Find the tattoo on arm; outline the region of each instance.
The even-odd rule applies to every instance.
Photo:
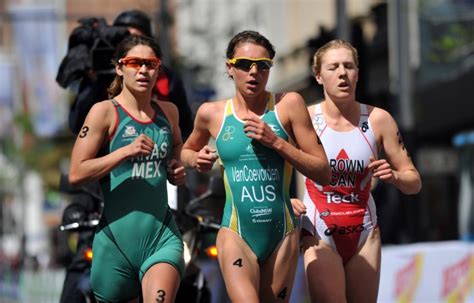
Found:
[[[89,127],[87,126],[83,126],[80,132],[79,137],[82,138],[86,137],[89,130]]]
[[[165,298],[166,294],[164,290],[161,289],[157,291],[157,295],[156,302],[163,303],[165,302]]]
[[[238,259],[235,261],[233,263],[234,266],[243,267],[242,260],[240,257],[239,259]]]
[[[277,297],[280,299],[284,300],[287,296],[287,291],[288,291],[287,287],[285,287],[278,293]]]
[[[402,149],[403,150],[404,150],[409,158],[410,158],[410,155],[407,149],[406,148],[401,135],[400,132],[397,132],[398,142],[401,145]]]

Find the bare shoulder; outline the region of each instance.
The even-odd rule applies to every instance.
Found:
[[[114,105],[112,101],[110,100],[104,100],[94,104],[91,109],[91,110],[98,111],[109,111],[114,109]]]
[[[392,136],[398,132],[398,126],[395,120],[389,112],[381,108],[370,106],[368,106],[370,124],[371,122],[375,134],[379,141],[389,136]]]
[[[154,100],[151,102],[154,102],[164,111],[166,115],[173,118],[177,118],[179,115],[177,106],[174,103],[167,101]]]
[[[82,130],[87,129],[85,130],[89,131],[95,130],[101,132],[107,132],[112,133],[114,128],[117,117],[115,107],[113,103],[109,100],[106,100],[95,103],[89,111],[87,115],[83,125],[81,128]]]
[[[173,103],[169,101],[153,100],[151,101],[154,102],[159,105],[159,106],[165,110],[178,110],[176,105]]]
[[[304,100],[300,93],[294,92],[282,92],[284,93],[279,93],[275,95],[275,97],[276,103],[289,104],[291,105],[292,104],[304,102]]]
[[[367,106],[369,114],[369,118],[372,124],[374,124],[381,125],[381,124],[394,122],[394,120],[391,114],[387,111],[381,108],[368,105]]]
[[[286,129],[290,135],[295,133],[299,127],[307,128],[311,127],[310,115],[309,114],[305,102],[303,98],[299,93],[295,92],[290,92],[282,94],[279,101],[276,105],[278,112],[278,117],[281,123]]]
[[[295,92],[287,92],[283,93],[275,94],[275,102],[280,114],[292,116],[292,115],[302,111],[306,113],[306,106],[305,102],[303,98],[299,93]]]
[[[114,104],[109,100],[106,100],[95,103],[90,110],[87,116],[86,121],[89,120],[89,123],[91,120],[95,121],[97,120],[102,121],[106,121],[112,117],[115,113]]]
[[[201,104],[197,112],[196,117],[202,119],[207,120],[211,120],[218,116],[222,116],[225,108],[226,100],[220,100],[216,101],[208,101]]]

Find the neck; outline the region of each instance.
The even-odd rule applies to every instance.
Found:
[[[337,102],[327,98],[323,104],[321,105],[324,113],[329,117],[333,119],[345,119],[349,121],[354,122],[354,121],[358,122],[360,117],[360,110],[359,103],[354,100],[346,100]]]
[[[115,97],[121,104],[127,104],[128,106],[138,108],[136,109],[142,108],[146,108],[150,106],[151,94],[152,93],[134,93],[128,90],[124,89],[120,92],[120,94]]]
[[[258,115],[260,115],[264,113],[266,109],[268,101],[270,97],[270,92],[265,91],[260,94],[256,96],[245,96],[238,92],[234,97],[234,106],[237,111],[241,112],[245,112],[250,111]]]

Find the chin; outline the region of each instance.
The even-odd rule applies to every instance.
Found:
[[[148,86],[139,86],[135,89],[138,91],[142,92],[151,91],[152,89],[152,87]]]
[[[340,91],[335,94],[338,98],[346,98],[351,96],[355,93],[352,91],[346,90],[348,91]]]
[[[263,91],[264,93],[264,89],[262,89],[255,87],[257,88],[247,88],[244,92],[245,94],[249,96],[253,96],[261,94]]]

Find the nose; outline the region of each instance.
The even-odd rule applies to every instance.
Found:
[[[256,63],[252,63],[250,67],[249,72],[253,72],[254,73],[258,71],[258,67]]]
[[[140,72],[144,72],[149,69],[147,65],[144,63],[140,66],[139,70]]]
[[[346,68],[342,65],[341,65],[338,70],[339,70],[339,75],[342,76],[347,74],[347,72]]]

